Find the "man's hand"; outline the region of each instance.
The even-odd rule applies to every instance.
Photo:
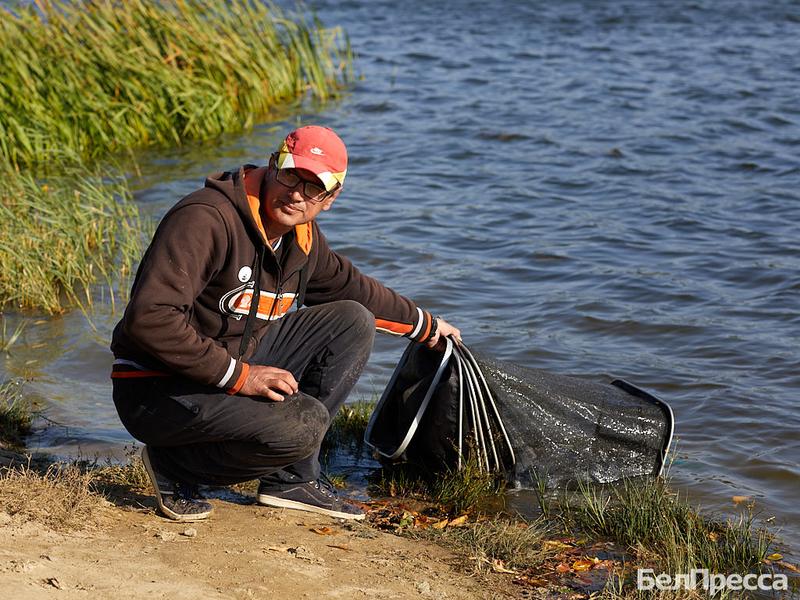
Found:
[[[452,336],[456,341],[461,342],[461,334],[460,330],[456,328],[440,317],[437,317],[438,326],[435,335],[425,343],[427,347],[443,352],[446,346],[445,337]]]
[[[291,372],[279,368],[259,365],[250,365],[248,376],[237,394],[252,396],[262,396],[274,401],[284,401],[284,395],[290,395],[298,392],[298,384]]]

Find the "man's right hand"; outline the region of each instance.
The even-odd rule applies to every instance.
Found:
[[[298,392],[298,384],[291,372],[279,368],[259,365],[250,365],[247,377],[237,394],[252,396],[262,396],[274,401],[284,401],[284,395],[290,395]]]

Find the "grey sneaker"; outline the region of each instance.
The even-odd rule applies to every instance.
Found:
[[[339,498],[333,485],[326,477],[322,476],[316,481],[297,483],[289,483],[277,486],[260,482],[257,494],[257,502],[263,505],[281,508],[287,508],[318,513],[341,519],[362,520],[365,516],[364,512],[355,506]]]
[[[177,521],[198,521],[208,518],[213,510],[212,505],[201,498],[198,492],[197,487],[182,483],[169,481],[155,471],[151,463],[147,447],[145,446],[142,451],[142,461],[153,486],[158,507],[164,516]]]

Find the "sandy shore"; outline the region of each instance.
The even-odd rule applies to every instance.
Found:
[[[254,598],[449,598],[456,599],[516,597],[521,590],[500,576],[471,577],[463,567],[467,561],[438,546],[385,533],[363,523],[354,524],[304,513],[212,499],[216,511],[209,521],[181,524],[161,518],[153,511],[151,498],[140,497],[141,506],[116,506],[109,502],[99,510],[97,524],[83,531],[63,533],[53,531],[33,522],[21,522],[0,512],[0,588],[4,599],[89,598],[249,599]]]

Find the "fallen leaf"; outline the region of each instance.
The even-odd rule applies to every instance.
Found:
[[[404,512],[402,516],[398,525],[400,527],[407,527],[413,525],[415,520],[414,515],[408,512]]]
[[[739,504],[745,502],[749,502],[753,499],[749,496],[740,495],[736,495],[732,497],[732,499],[733,503],[738,505]]]
[[[444,519],[433,524],[430,526],[436,529],[443,529],[447,526],[449,521],[447,519]]]
[[[594,563],[590,560],[576,560],[572,565],[572,569],[579,572],[583,571],[587,571],[591,569]]]
[[[782,555],[778,553],[774,553],[766,557],[769,560],[774,561],[778,561],[783,559]]]
[[[715,532],[710,532],[708,533],[708,537],[711,541],[715,542],[719,542],[719,533]]]
[[[447,525],[451,527],[455,527],[464,525],[469,517],[466,515],[462,515],[450,521]]]
[[[499,573],[503,573],[516,574],[518,571],[505,567],[504,562],[500,559],[493,559],[491,564],[493,572]]]
[[[776,563],[779,566],[783,568],[793,572],[800,573],[800,568],[794,565],[787,562],[781,560]]]
[[[328,547],[329,547],[346,551],[350,551],[351,550],[348,546],[344,545],[334,544],[329,544]]]
[[[312,528],[309,530],[319,535],[333,535],[337,532],[326,526],[318,527]]]
[[[432,519],[426,515],[422,514],[420,514],[415,517],[415,522],[418,524],[428,524],[430,523]]]
[[[564,563],[559,563],[555,568],[556,571],[560,573],[565,573],[571,571],[571,567],[568,565]]]
[[[555,551],[567,549],[572,548],[569,544],[556,540],[547,540],[542,543],[543,550],[548,551]]]

